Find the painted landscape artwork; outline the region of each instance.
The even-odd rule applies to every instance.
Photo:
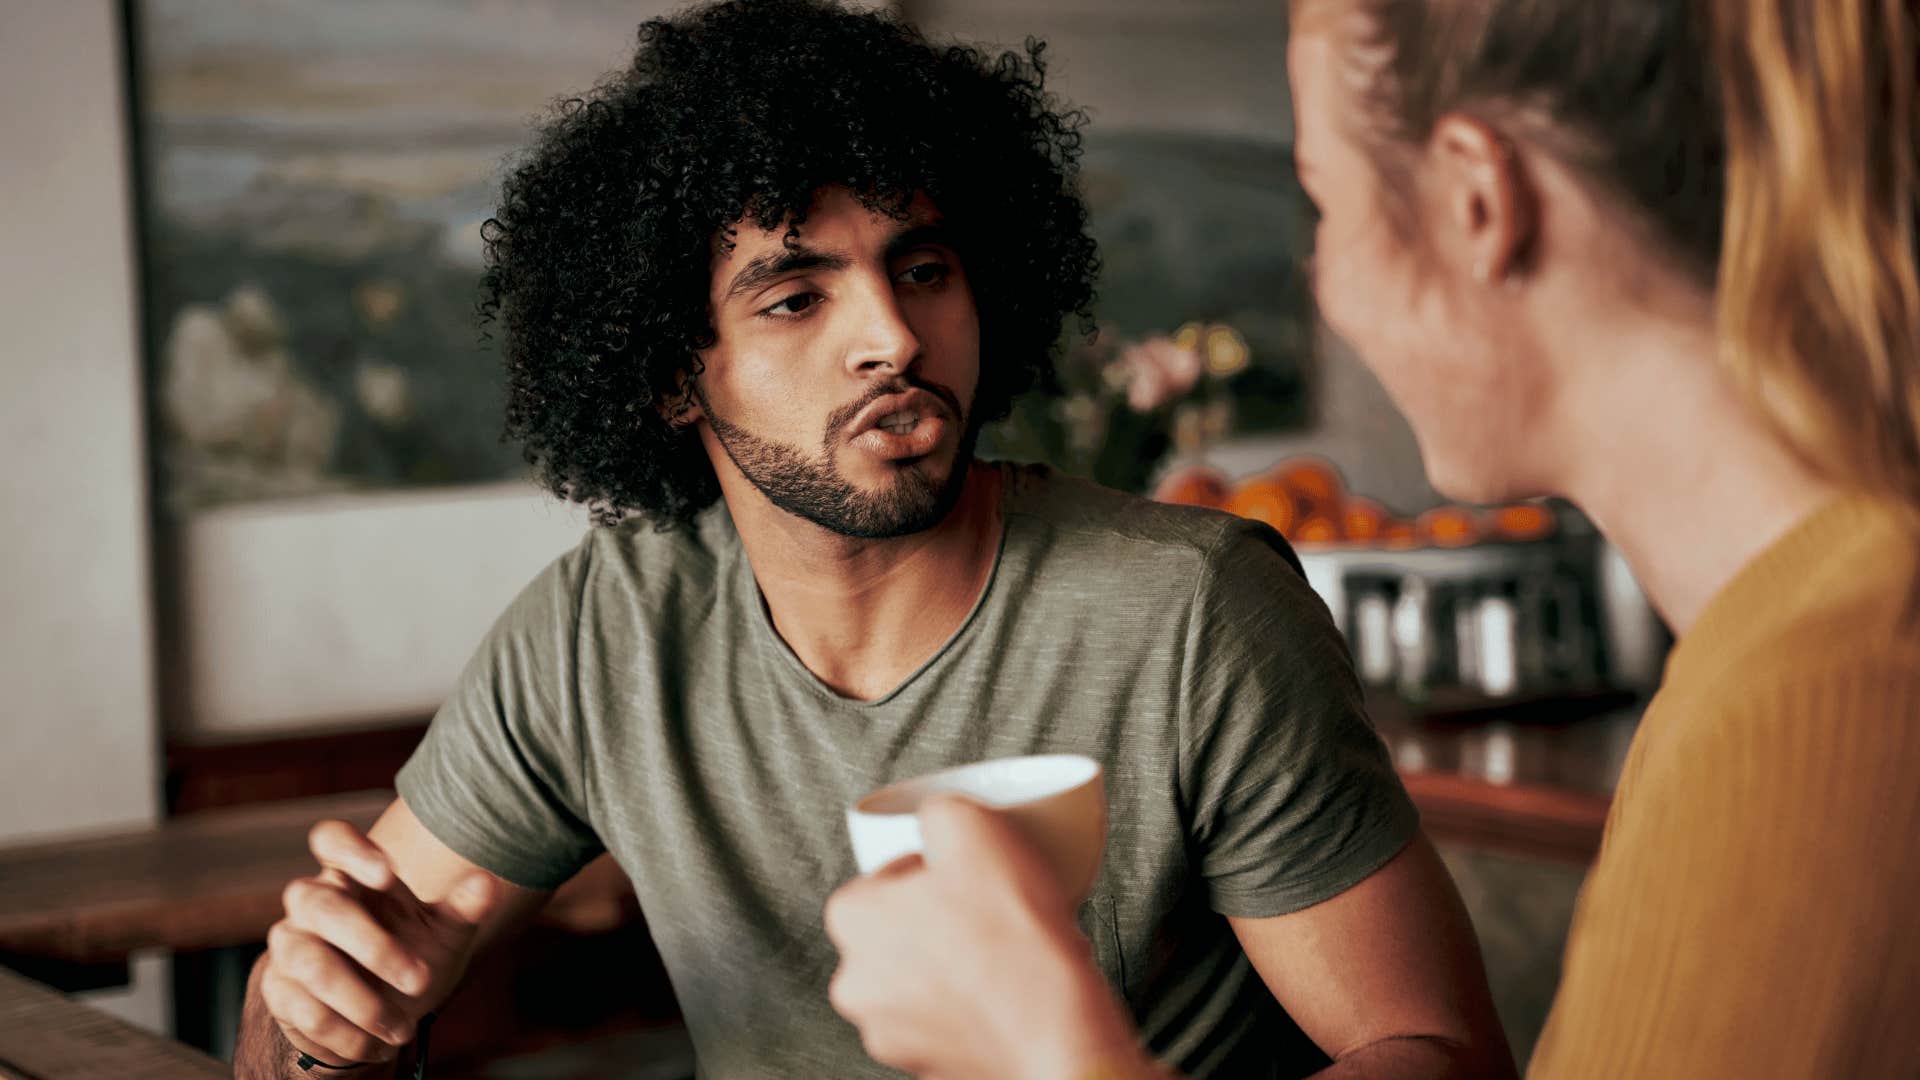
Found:
[[[501,388],[497,359],[481,342],[475,290],[482,263],[481,224],[492,210],[501,163],[527,140],[531,123],[557,96],[586,87],[631,54],[634,30],[648,5],[594,0],[327,0],[141,0],[135,5],[152,383],[165,505],[176,513],[226,503],[336,491],[496,480],[523,474],[518,452],[501,441]]]
[[[494,481],[526,474],[516,448],[502,442],[500,361],[483,340],[476,309],[483,223],[493,208],[500,171],[554,100],[585,89],[630,58],[638,22],[678,4],[568,0],[135,0],[136,103],[140,138],[149,361],[164,507],[177,514],[225,504],[335,492]],[[1085,182],[1105,267],[1094,343],[1071,335],[1062,348],[1062,398],[1030,402],[986,442],[1011,455],[1046,458],[1120,486],[1140,487],[1156,461],[1196,441],[1301,421],[1311,318],[1298,262],[1305,236],[1287,148],[1157,133],[1089,133]]]

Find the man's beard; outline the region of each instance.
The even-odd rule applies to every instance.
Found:
[[[745,477],[777,507],[844,537],[867,539],[888,539],[921,532],[942,522],[960,498],[979,433],[949,388],[927,382],[876,387],[861,400],[838,411],[829,420],[818,458],[810,460],[796,448],[761,438],[717,416],[702,394],[702,410],[726,453]],[[898,468],[895,481],[886,491],[863,492],[843,476],[834,463],[834,450],[846,425],[872,400],[913,387],[927,390],[944,400],[964,432],[945,483],[937,483],[916,467]]]

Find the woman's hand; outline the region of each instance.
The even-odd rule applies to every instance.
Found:
[[[830,991],[834,1007],[858,1028],[868,1052],[883,1064],[937,1080],[1045,1078],[1161,1076],[1140,1050],[1131,1023],[1100,975],[1068,904],[1038,855],[1005,819],[978,804],[949,796],[931,801],[920,812],[925,854],[902,860],[838,889],[826,907],[826,929],[842,956]]]

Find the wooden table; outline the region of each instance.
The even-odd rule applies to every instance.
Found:
[[[147,1080],[197,1080],[231,1076],[230,1070],[214,1059],[178,1043],[148,1033],[107,1014],[0,968],[0,1078],[7,1080],[121,1080],[135,1076]]]
[[[288,881],[316,870],[305,839],[314,821],[335,817],[367,829],[394,798],[391,791],[377,790],[208,811],[118,834],[0,849],[0,963],[68,991],[126,983],[128,957],[138,949],[166,949],[173,954],[175,1036],[200,1047],[231,1046],[250,965],[269,928],[282,915],[282,893]],[[558,891],[538,921],[568,934],[602,934],[637,921],[638,905],[619,867],[602,858]]]
[[[256,943],[281,913],[280,894],[289,880],[315,872],[304,839],[314,821],[334,816],[367,828],[392,799],[392,792],[378,791],[270,804],[173,820],[155,827],[94,838],[0,849],[0,951],[82,964],[123,961],[133,950],[155,947],[186,951]]]
[[[202,812],[143,829],[92,838],[0,849],[0,952],[78,964],[121,963],[135,950],[153,947],[185,952],[259,943],[282,912],[281,895],[287,882],[316,870],[305,839],[315,821],[334,817],[367,829],[394,798],[392,791],[376,790]],[[598,861],[562,889],[542,914],[543,922],[581,933],[604,932],[628,920],[638,909],[625,898],[625,878],[610,861]]]

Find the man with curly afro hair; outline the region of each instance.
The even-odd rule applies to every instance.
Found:
[[[397,782],[400,797],[369,833],[324,822],[311,839],[323,872],[294,882],[253,980],[237,1063],[240,1076],[378,1075],[390,1069],[481,947],[522,923],[587,862],[607,851],[631,878],[707,1077],[880,1078],[913,1067],[839,1018],[828,895],[855,875],[843,811],[886,782],[981,758],[1069,752],[1104,766],[1112,826],[1101,873],[1079,915],[1082,946],[1142,1027],[1146,1050],[1197,1077],[1298,1076],[1417,1017],[1485,998],[1476,955],[1454,948],[1464,923],[1359,699],[1343,643],[1282,539],[1260,524],[1109,492],[1044,469],[975,461],[975,436],[1043,375],[1062,330],[1084,325],[1097,265],[1076,180],[1081,118],[1045,93],[1040,45],[1007,54],[932,43],[893,17],[812,0],[728,0],[643,24],[632,65],[558,109],[505,179],[484,292],[509,375],[508,427],[553,492],[591,507],[597,527],[522,592],[485,640]],[[1031,1062],[982,1064],[981,1076],[1068,1076],[1112,1047],[1037,1048]],[[1007,971],[1007,991],[1057,1009],[1076,999]]]

